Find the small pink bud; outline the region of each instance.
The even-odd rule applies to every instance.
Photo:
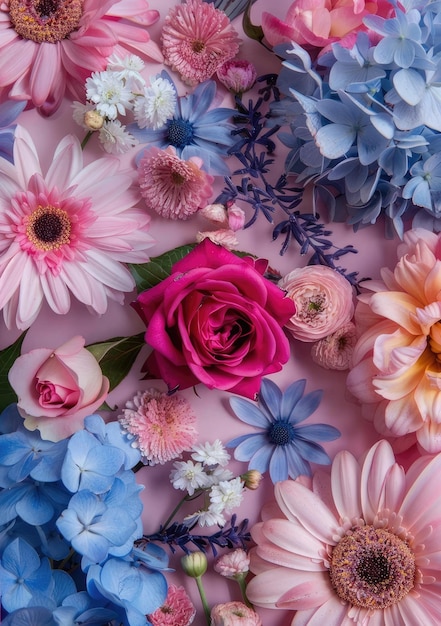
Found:
[[[226,210],[223,204],[218,203],[216,204],[211,204],[207,205],[198,212],[205,218],[221,226],[227,226],[228,222]]]
[[[254,85],[257,77],[257,73],[253,64],[246,60],[232,59],[233,60],[226,61],[217,71],[218,80],[227,88],[234,93],[239,94],[246,92]]]
[[[227,210],[229,228],[234,231],[237,231],[243,229],[245,222],[245,212],[241,208],[234,204],[229,206]]]

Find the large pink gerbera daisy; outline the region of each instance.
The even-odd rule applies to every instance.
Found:
[[[162,56],[156,44],[152,42],[145,28],[157,21],[159,14],[157,10],[149,10],[146,0],[4,0],[0,5],[0,94],[2,99],[9,98],[30,101],[43,115],[52,115],[58,108],[67,89],[76,100],[84,100],[84,81],[94,71],[100,71],[105,68],[108,56],[120,46],[145,55],[162,62]]]
[[[264,512],[263,521],[253,528],[252,535],[257,545],[251,556],[251,570],[258,575],[248,584],[247,594],[251,602],[262,607],[297,610],[291,626],[398,626],[433,625],[441,623],[441,500],[439,496],[439,477],[441,469],[441,454],[419,458],[406,473],[395,461],[391,446],[385,441],[380,441],[369,450],[363,462],[359,463],[349,452],[340,452],[334,460],[330,477],[321,473],[314,477],[311,489],[297,481],[283,481],[275,485],[276,504],[268,506]]]
[[[29,133],[17,126],[14,145],[14,165],[5,159],[0,159],[0,305],[8,329],[15,325],[21,329],[29,327],[37,316],[44,301],[58,314],[65,314],[70,310],[71,294],[98,313],[106,312],[108,297],[122,302],[122,292],[131,292],[134,287],[133,277],[123,263],[139,263],[148,261],[147,249],[151,247],[153,240],[147,231],[150,218],[140,209],[134,208],[140,197],[133,185],[133,172],[119,172],[119,161],[112,157],[101,158],[88,165],[83,166],[83,154],[78,139],[69,135],[60,141],[48,171],[43,175],[36,150]]]
[[[223,63],[236,56],[239,49],[240,40],[229,19],[224,12],[217,9],[210,3],[200,0],[186,0],[186,3],[178,4],[172,8],[167,16],[161,33],[162,47],[165,63],[171,66],[173,70],[179,73],[183,81],[190,85],[200,83],[210,78]]]

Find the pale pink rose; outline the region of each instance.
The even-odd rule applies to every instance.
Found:
[[[222,246],[228,250],[233,250],[239,243],[234,231],[229,229],[221,229],[213,231],[200,231],[196,234],[196,238],[197,244],[208,238],[214,243]]]
[[[365,2],[365,0],[294,0],[288,10],[284,21],[269,12],[262,12],[262,28],[267,42],[272,46],[284,43],[294,42],[300,45],[307,45],[322,48],[333,42],[341,40],[360,30],[367,30],[363,25],[363,19],[366,15],[375,14],[387,17],[391,10],[391,5],[383,0]]]
[[[211,611],[211,626],[262,626],[262,622],[258,614],[252,609],[240,602],[230,602],[222,604],[218,604],[213,607]]]
[[[337,329],[351,320],[354,310],[352,288],[348,281],[337,271],[321,265],[312,265],[301,268],[297,268],[282,278],[279,282],[279,286],[286,291],[288,297],[296,304],[296,311],[286,326],[296,339],[307,342],[316,341],[334,333]]]
[[[353,353],[353,365],[347,380],[349,391],[361,402],[364,416],[373,421],[376,428],[382,435],[402,438],[413,433],[420,446],[430,453],[441,452],[441,370],[440,366],[441,340],[441,236],[422,229],[414,229],[405,233],[403,242],[398,248],[399,261],[392,272],[386,268],[381,271],[382,280],[365,283],[372,293],[362,295],[356,309],[355,322],[364,331],[359,338]]]
[[[237,94],[241,94],[252,88],[257,78],[257,74],[255,66],[250,62],[246,60],[232,59],[227,61],[220,67],[218,69],[216,74],[219,81],[228,89]]]
[[[311,353],[312,360],[326,369],[337,370],[345,370],[350,368],[352,361],[352,354],[357,338],[355,325],[350,321],[332,334],[320,340],[312,346]]]
[[[233,578],[245,574],[249,571],[250,560],[246,551],[240,548],[224,554],[214,563],[214,570],[223,576]]]
[[[39,430],[42,438],[52,441],[58,441],[71,435],[82,428],[84,418],[94,412],[104,401],[108,394],[109,382],[102,374],[100,367],[94,356],[84,347],[85,341],[82,336],[76,336],[54,350],[43,348],[33,350],[17,358],[9,372],[9,381],[18,397],[18,408],[24,420],[25,427],[30,430]]]

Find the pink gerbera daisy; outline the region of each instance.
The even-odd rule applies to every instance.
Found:
[[[0,5],[0,94],[3,99],[9,98],[30,101],[43,115],[52,115],[58,108],[67,89],[76,100],[83,100],[85,79],[94,71],[104,70],[109,56],[121,46],[138,51],[158,61],[162,61],[160,50],[151,40],[145,27],[155,23],[160,15],[157,10],[149,10],[146,0],[4,0]]]
[[[167,598],[162,606],[157,609],[154,613],[149,615],[148,619],[152,626],[190,626],[193,622],[196,612],[194,605],[183,587],[171,584],[168,588]]]
[[[291,626],[405,626],[441,624],[441,500],[439,496],[439,477],[441,469],[441,454],[419,458],[406,473],[396,462],[390,444],[384,440],[374,444],[361,463],[349,452],[339,452],[333,462],[331,476],[321,473],[313,478],[311,489],[297,481],[282,481],[275,485],[276,502],[264,509],[263,520],[252,529],[252,536],[257,545],[251,552],[251,570],[258,575],[248,583],[247,594],[251,602],[263,607],[297,610]]]
[[[203,162],[200,157],[192,157],[188,160],[184,160],[178,157],[174,148],[170,145],[165,151],[152,146],[144,155],[138,165],[138,178],[142,195],[148,208],[156,212],[163,217],[171,219],[186,219],[206,204],[213,192],[211,184],[214,178],[201,169]]]
[[[200,83],[210,78],[223,63],[236,56],[238,52],[240,40],[229,19],[224,12],[217,9],[210,3],[200,0],[187,0],[182,4],[178,4],[172,8],[166,18],[161,34],[162,47],[165,63],[171,66],[173,70],[178,72],[185,83],[192,85]]]
[[[36,318],[45,300],[57,314],[65,314],[70,310],[71,294],[99,314],[106,311],[108,297],[123,302],[123,293],[134,289],[134,280],[124,263],[140,263],[149,261],[147,250],[154,242],[148,233],[149,217],[134,206],[140,198],[133,186],[132,172],[119,172],[119,161],[110,157],[103,157],[84,167],[82,150],[77,138],[68,135],[59,143],[48,171],[43,175],[36,149],[28,131],[17,126],[14,145],[14,165],[5,159],[0,159],[0,304],[7,327],[28,328]]]
[[[134,443],[140,450],[145,462],[151,465],[162,464],[180,457],[183,451],[189,451],[197,438],[196,417],[190,405],[184,397],[177,394],[170,395],[153,388],[143,392],[139,392],[131,401],[127,402],[123,414],[117,417],[123,429],[134,438]]]

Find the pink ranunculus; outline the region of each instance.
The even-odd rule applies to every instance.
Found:
[[[173,266],[171,275],[152,288],[141,293],[133,305],[147,326],[145,341],[154,349],[143,367],[148,377],[163,378],[170,389],[186,388],[201,382],[209,388],[226,390],[253,398],[259,389],[262,377],[280,370],[289,357],[290,347],[282,328],[294,313],[295,306],[282,290],[262,275],[267,266],[262,260],[254,261],[251,257],[242,258],[206,239]]]
[[[211,611],[211,626],[262,626],[262,622],[258,614],[252,609],[241,602],[233,601],[228,603],[218,604],[213,607]]]
[[[307,45],[322,48],[333,42],[342,40],[360,30],[366,30],[363,24],[363,18],[370,14],[378,14],[386,17],[391,8],[390,4],[381,0],[294,0],[288,10],[284,21],[269,12],[262,12],[262,28],[266,39],[271,46],[292,41],[302,46]]]
[[[287,291],[287,295],[295,303],[296,311],[286,326],[296,339],[307,342],[317,341],[333,333],[339,328],[351,320],[354,310],[352,288],[347,280],[337,271],[322,265],[312,265],[301,268],[297,268],[282,278],[279,282],[279,286]]]
[[[104,401],[107,396],[109,385],[108,379],[103,376],[99,365],[94,356],[84,347],[85,341],[82,336],[76,336],[54,350],[42,348],[33,350],[17,358],[9,372],[9,381],[18,397],[18,408],[25,421],[23,425],[30,430],[39,430],[42,438],[52,441],[58,441],[71,435],[82,428],[84,418],[94,412]]]
[[[398,248],[398,261],[393,271],[386,268],[381,271],[382,280],[366,284],[371,292],[362,295],[356,309],[356,324],[362,331],[353,353],[353,365],[347,380],[349,391],[361,402],[364,416],[372,421],[377,430],[383,435],[402,439],[407,435],[410,440],[416,438],[420,446],[429,453],[441,452],[441,235],[421,229],[414,229],[405,233],[403,242]]]

